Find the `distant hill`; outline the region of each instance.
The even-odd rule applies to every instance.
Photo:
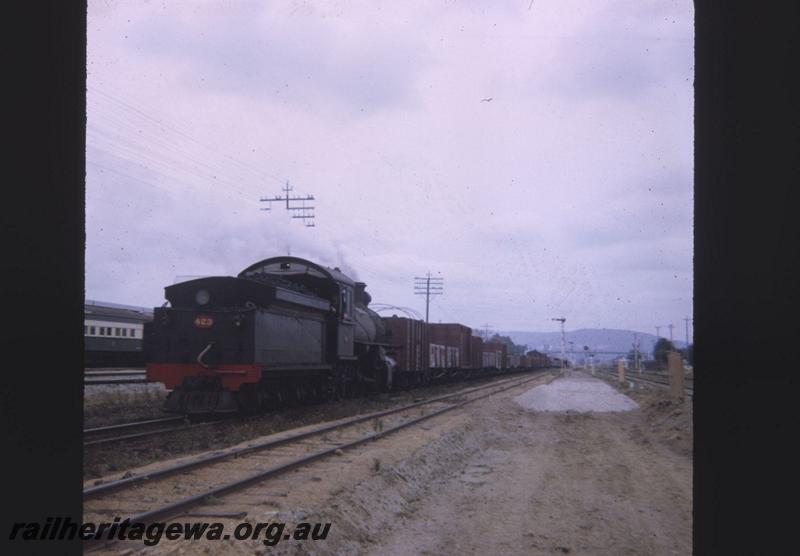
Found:
[[[589,346],[591,352],[598,352],[595,356],[595,361],[603,361],[612,360],[627,353],[633,348],[634,334],[638,335],[640,351],[647,359],[652,356],[653,348],[657,340],[656,335],[628,330],[612,329],[580,329],[565,332],[566,350],[570,349],[569,342],[573,342],[573,350],[577,352],[583,352],[583,346]],[[515,344],[526,344],[529,350],[560,352],[561,331],[546,332],[505,331],[497,333],[510,337]],[[675,339],[673,343],[678,348],[685,348],[686,342]],[[583,356],[575,352],[571,357],[577,361]],[[616,352],[605,354],[600,352]]]

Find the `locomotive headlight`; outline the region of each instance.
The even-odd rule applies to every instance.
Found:
[[[210,295],[208,290],[202,289],[197,292],[195,297],[196,301],[199,305],[204,305],[208,303],[210,299]]]

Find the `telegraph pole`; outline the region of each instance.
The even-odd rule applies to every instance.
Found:
[[[673,341],[673,330],[674,326],[671,322],[667,327],[669,328],[670,334],[670,342],[672,345]]]
[[[490,325],[487,323],[483,325],[484,333],[485,340],[488,342],[490,338],[489,333],[490,335]]]
[[[285,201],[285,210],[294,212],[291,217],[294,219],[302,219],[306,227],[315,227],[314,220],[314,206],[306,206],[306,201],[312,201],[315,199],[313,195],[299,196],[293,196],[289,194],[293,189],[287,181],[285,186],[281,190],[285,192],[285,197],[280,195],[269,198],[261,198],[260,201],[269,203],[269,207],[260,209],[269,212],[272,206],[271,202]],[[299,201],[303,204],[300,206],[294,206],[290,205],[290,201]]]
[[[565,366],[565,333],[564,324],[566,319],[563,316],[558,318],[551,318],[552,321],[556,321],[560,322],[561,326],[561,370],[563,373]]]
[[[415,277],[414,292],[416,294],[426,296],[426,308],[425,319],[426,325],[429,321],[429,304],[431,295],[443,295],[443,277],[432,277],[429,271],[425,277]]]
[[[688,349],[689,343],[689,317],[687,317],[683,319],[685,321],[685,325],[686,345]]]
[[[655,326],[657,334],[657,339],[660,339],[660,328],[663,326]]]

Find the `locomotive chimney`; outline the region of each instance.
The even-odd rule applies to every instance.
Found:
[[[364,282],[355,282],[355,298],[356,304],[362,305],[366,307],[371,302],[371,298],[370,294],[365,291],[366,285]]]

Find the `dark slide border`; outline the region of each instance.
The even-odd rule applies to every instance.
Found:
[[[695,329],[697,378],[695,384],[695,554],[771,554],[795,550],[797,458],[793,453],[798,431],[792,425],[798,394],[796,336],[798,282],[789,269],[798,257],[796,209],[789,196],[800,185],[798,141],[800,136],[797,101],[800,95],[794,79],[800,33],[797,3],[698,2],[696,8]],[[0,418],[4,431],[1,540],[7,543],[9,523],[41,521],[54,514],[81,520],[82,324],[84,249],[85,50],[86,44],[85,2],[39,1],[5,8],[4,89],[13,96],[5,101],[5,168],[13,167],[13,175],[3,175],[2,320]],[[68,554],[65,544],[57,544],[52,553]]]
[[[695,231],[695,439],[695,503],[694,540],[695,554],[777,554],[797,551],[796,488],[799,465],[795,456],[798,388],[797,331],[798,280],[791,270],[798,258],[797,206],[789,197],[800,185],[800,123],[798,105],[797,71],[800,5],[796,2],[744,3],[746,2],[696,2]]]

